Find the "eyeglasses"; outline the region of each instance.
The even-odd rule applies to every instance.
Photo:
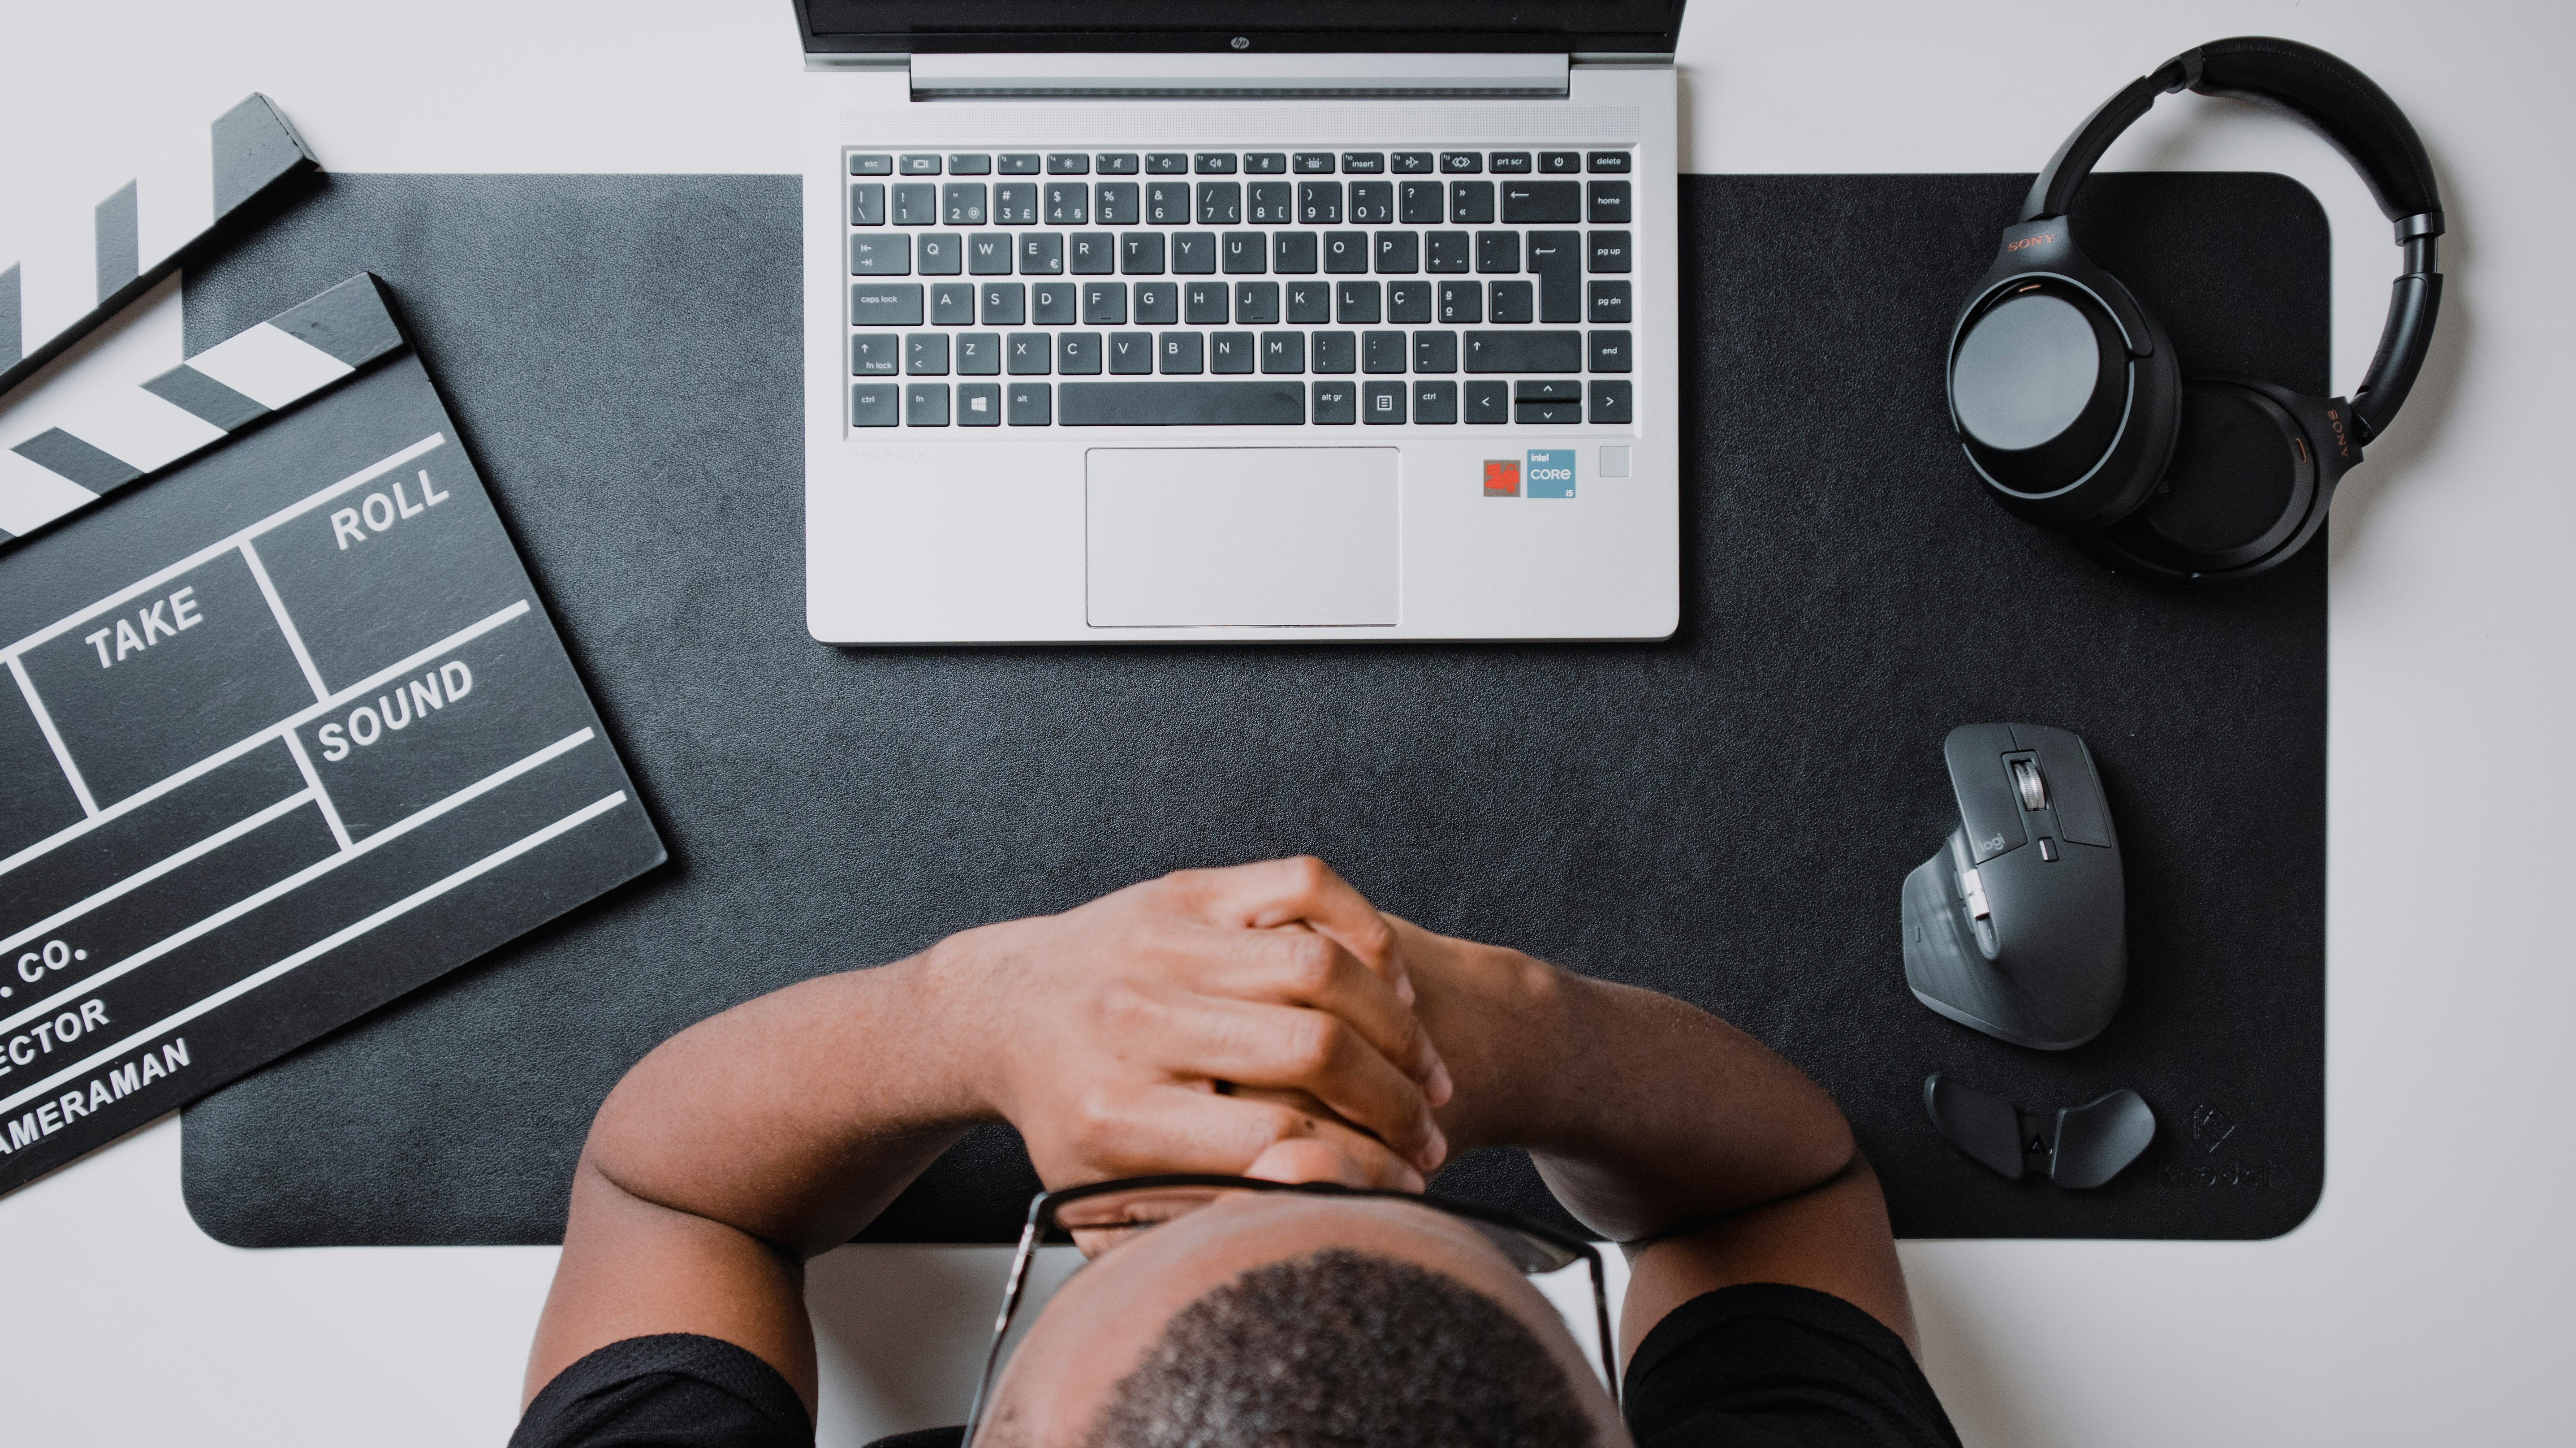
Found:
[[[1551,1273],[1581,1261],[1588,1265],[1602,1370],[1615,1404],[1619,1397],[1619,1383],[1610,1326],[1604,1264],[1596,1246],[1513,1215],[1463,1203],[1393,1191],[1356,1189],[1328,1182],[1291,1183],[1218,1175],[1177,1174],[1125,1178],[1041,1193],[1033,1199],[1006,1283],[991,1342],[968,1415],[962,1448],[973,1447],[1037,1247],[1070,1241],[1092,1259],[1154,1227],[1221,1200],[1259,1193],[1286,1193],[1351,1200],[1393,1200],[1439,1212],[1473,1228],[1526,1276]]]

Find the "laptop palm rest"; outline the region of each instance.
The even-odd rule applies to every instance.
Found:
[[[1399,620],[1400,452],[1394,448],[1307,448],[1091,449],[1086,455],[1087,622],[1094,627],[1395,625]]]

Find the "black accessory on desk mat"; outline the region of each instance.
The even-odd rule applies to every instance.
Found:
[[[2388,95],[2360,71],[2324,51],[2285,39],[2222,39],[2186,52],[2121,90],[2067,139],[2035,182],[1995,261],[1973,288],[1949,343],[1947,373],[1952,423],[1968,458],[1998,505],[2035,524],[2068,530],[2117,568],[2171,582],[2249,578],[2290,558],[2321,529],[2336,484],[2399,411],[2425,359],[2441,291],[2433,241],[2445,230],[2436,181],[2418,134]],[[2255,375],[2185,369],[2173,339],[2112,271],[2096,264],[2077,243],[2068,210],[2105,150],[2163,94],[2187,88],[2281,108],[2315,126],[2352,161],[2393,226],[2405,260],[2370,371],[2350,400],[2310,395]]]
[[[1070,906],[1163,870],[1315,850],[1391,911],[1705,1005],[1781,1050],[1843,1104],[1905,1236],[2265,1237],[2299,1223],[2323,1182],[2325,550],[2239,588],[2173,594],[2137,624],[2137,589],[2051,535],[1922,484],[1922,461],[1955,444],[1925,368],[2027,175],[1685,176],[1679,184],[1684,382],[1681,629],[1668,644],[824,650],[804,633],[801,185],[790,177],[340,175],[231,252],[187,273],[187,326],[201,347],[365,266],[390,284],[674,856],[674,865],[191,1107],[183,1136],[187,1205],[209,1233],[238,1245],[556,1241],[574,1161],[600,1098],[652,1045],[712,1011],[815,974],[906,956],[965,926]],[[2127,874],[2160,908],[2129,923],[2130,987],[2111,1027],[2074,1054],[2030,1052],[1938,1019],[1906,990],[1888,891],[1960,817],[1926,745],[1963,720],[2039,719],[2079,732],[2101,755]],[[2327,380],[2328,232],[2310,196],[2279,175],[2099,176],[2076,206],[2085,235],[2197,360],[2321,391]],[[2011,1101],[2067,1104],[2071,1080],[2133,1086],[2175,1127],[2146,1157],[2088,1195],[2007,1183],[1926,1130],[1920,1080],[1933,1063]],[[1014,1137],[972,1132],[867,1231],[871,1241],[1011,1241],[1038,1184]],[[1469,1152],[1439,1192],[1566,1226],[1524,1156]]]
[[[1936,1072],[1924,1080],[1924,1104],[1941,1135],[1972,1159],[2010,1180],[2019,1180],[2026,1171],[2045,1175],[2059,1187],[2087,1190],[2100,1187],[2138,1158],[2152,1141],[2157,1126],[2153,1112],[2137,1092],[2122,1088],[2080,1105],[2048,1111],[2028,1111]]]

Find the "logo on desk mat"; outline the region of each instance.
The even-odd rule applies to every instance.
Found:
[[[1534,498],[1573,498],[1576,494],[1576,475],[1575,452],[1571,449],[1532,450],[1527,453],[1527,496]]]
[[[1484,465],[1483,495],[1487,497],[1517,497],[1520,493],[1520,462],[1504,460],[1485,460]]]

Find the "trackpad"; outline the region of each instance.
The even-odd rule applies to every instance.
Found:
[[[1204,449],[1097,449],[1087,452],[1087,620],[1094,627],[1395,625],[1399,620],[1399,450],[1392,448],[1208,448]]]

